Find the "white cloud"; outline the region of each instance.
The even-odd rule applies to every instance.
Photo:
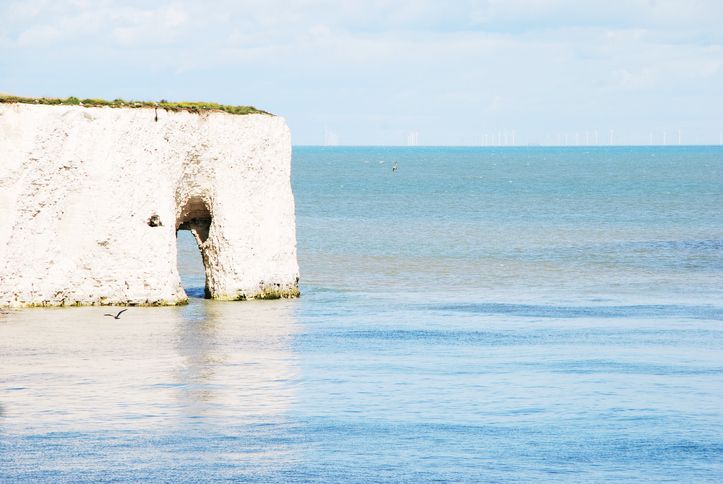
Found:
[[[680,93],[695,97],[702,106],[701,119],[723,110],[715,84],[723,81],[723,2],[716,0],[618,0],[609,2],[561,0],[491,0],[481,1],[383,0],[221,1],[201,3],[189,0],[146,2],[139,0],[30,0],[0,5],[0,44],[9,53],[0,62],[0,71],[13,73],[16,84],[46,92],[64,83],[114,97],[129,89],[133,97],[181,96],[271,103],[276,110],[292,113],[292,122],[317,124],[316,133],[324,130],[318,112],[335,119],[335,130],[346,141],[371,132],[386,118],[389,132],[403,132],[409,119],[418,120],[428,142],[435,142],[431,133],[450,133],[475,123],[503,123],[529,126],[578,122],[581,116],[613,117],[615,110],[621,113],[648,110],[650,118],[691,112],[670,102]],[[441,112],[449,114],[447,125],[435,130],[429,123],[439,122]],[[668,103],[666,114],[659,111],[657,97]],[[83,81],[79,81],[78,59],[82,59]],[[24,59],[37,59],[30,68]],[[154,75],[164,76],[161,84]]]
[[[154,9],[135,9],[122,11],[112,19],[117,26],[111,30],[111,38],[122,45],[156,45],[160,43],[170,44],[180,39],[185,27],[188,27],[189,14],[185,10],[175,7],[162,7]]]
[[[62,37],[61,32],[56,27],[47,25],[38,25],[36,26],[32,26],[26,30],[23,31],[17,38],[16,46],[21,48],[36,47],[52,44]]]

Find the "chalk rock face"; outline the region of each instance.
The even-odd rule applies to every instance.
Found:
[[[127,304],[173,305],[187,301],[177,270],[176,231],[190,229],[199,244],[206,273],[206,292],[211,298],[233,300],[299,296],[294,204],[290,183],[290,133],[282,118],[263,114],[235,115],[219,112],[167,112],[145,108],[94,108],[0,103],[0,306]]]

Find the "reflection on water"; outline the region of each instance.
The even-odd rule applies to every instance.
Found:
[[[184,418],[199,418],[214,416],[246,422],[252,419],[282,415],[294,398],[292,383],[296,374],[294,356],[290,349],[291,339],[298,326],[293,322],[292,302],[286,301],[269,304],[244,304],[193,300],[191,305],[179,309],[182,315],[177,324],[174,345],[180,360],[174,371],[173,380],[179,386],[178,391]]]
[[[290,344],[298,325],[294,320],[292,301],[240,304],[216,302],[195,299],[187,306],[172,308],[131,308],[117,321],[103,316],[105,308],[48,309],[16,311],[0,316],[0,353],[2,360],[0,379],[0,448],[17,438],[83,433],[83,441],[101,434],[118,437],[124,435],[166,435],[167,441],[187,445],[189,436],[203,436],[234,429],[237,436],[256,426],[272,423],[282,426],[287,408],[295,399],[296,362]],[[269,465],[288,449],[277,445],[272,453],[264,445],[256,453],[245,445],[243,459],[252,459],[255,465]],[[15,437],[9,441],[2,441],[2,434]],[[49,466],[67,464],[46,462]]]
[[[294,358],[288,346],[296,327],[289,303],[269,304],[241,304],[195,301],[192,305],[176,308],[130,308],[119,321],[103,317],[103,308],[21,311],[5,317],[2,326],[3,381],[13,381],[13,387],[3,398],[8,419],[3,424],[22,428],[35,427],[64,429],[79,416],[89,426],[123,425],[124,420],[142,416],[178,422],[218,415],[243,421],[258,416],[281,415],[293,399]]]

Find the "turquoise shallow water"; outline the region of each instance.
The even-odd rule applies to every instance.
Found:
[[[103,309],[86,308],[15,311],[0,315],[0,481],[137,480],[363,481],[492,481],[525,480],[611,481],[629,480],[720,481],[723,476],[723,149],[719,147],[621,148],[295,148],[293,170],[303,297],[294,301],[219,303],[196,298],[183,308],[132,308],[119,324],[101,316]],[[203,275],[192,239],[181,233],[179,263],[190,295],[202,296]]]

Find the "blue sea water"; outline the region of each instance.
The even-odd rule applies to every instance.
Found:
[[[720,482],[723,478],[723,147],[496,148],[347,148],[295,147],[293,169],[302,296],[299,300],[227,303],[202,300],[203,275],[197,250],[188,234],[179,233],[179,263],[192,303],[180,308],[132,308],[119,323],[102,316],[103,308],[8,311],[0,314],[0,481],[191,481],[221,479],[268,482],[489,481],[639,481]]]

